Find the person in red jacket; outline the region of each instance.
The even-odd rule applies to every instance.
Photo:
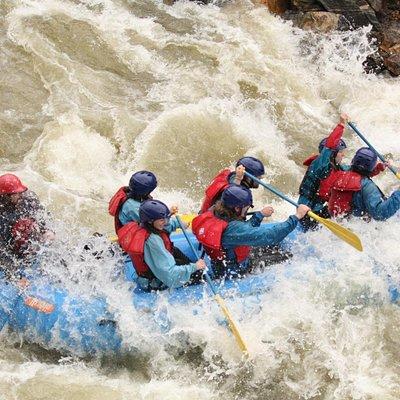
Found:
[[[272,207],[267,206],[253,215],[250,219],[246,219],[247,211],[252,205],[252,194],[248,188],[233,184],[224,190],[220,200],[208,211],[197,216],[192,222],[192,231],[211,259],[214,276],[229,276],[240,275],[249,271],[262,263],[267,264],[285,261],[291,256],[280,252],[277,248],[287,235],[295,229],[299,220],[304,217],[310,209],[304,205],[299,206],[295,215],[291,215],[285,222],[278,223],[262,224],[263,219],[272,215],[274,211]],[[251,253],[252,247],[262,251]],[[276,252],[271,262],[271,251]]]
[[[140,288],[145,291],[160,290],[179,287],[189,283],[193,283],[201,279],[202,273],[206,266],[204,260],[199,260],[195,263],[191,262],[178,248],[174,247],[169,234],[180,226],[175,218],[170,221],[170,211],[165,204],[157,200],[146,200],[140,205],[139,212],[140,223],[133,221],[126,224],[118,231],[118,238],[122,249],[128,253],[138,276],[137,281]]]
[[[220,199],[223,191],[231,184],[240,185],[249,189],[258,188],[259,184],[243,174],[246,171],[260,179],[265,173],[265,169],[263,164],[258,158],[247,156],[237,160],[235,172],[233,172],[228,168],[221,170],[206,189],[205,194],[201,208],[200,213],[204,213]]]
[[[400,210],[400,190],[394,191],[390,197],[386,197],[379,188],[370,178],[376,174],[377,160],[377,154],[371,149],[367,147],[363,147],[356,152],[352,160],[350,170],[338,172],[333,183],[328,205],[330,214],[335,217],[352,215],[363,218],[368,220],[373,219],[383,221],[395,215]]]
[[[13,174],[0,175],[0,263],[4,272],[8,274],[13,273],[21,267],[30,263],[36,254],[39,246],[43,243],[54,239],[54,233],[46,227],[46,221],[48,216],[35,193],[29,190],[21,181],[18,177]]]
[[[118,233],[119,228],[132,221],[139,221],[139,208],[142,202],[152,198],[151,194],[157,186],[157,178],[152,172],[144,170],[136,172],[132,175],[129,182],[129,186],[123,186],[114,194],[109,203],[109,214],[114,217],[114,222],[115,232]]]
[[[326,204],[329,198],[330,186],[336,171],[349,168],[341,164],[345,153],[346,145],[342,138],[343,133],[347,122],[349,118],[347,114],[341,114],[339,122],[329,136],[321,141],[319,145],[319,154],[310,157],[302,163],[308,167],[300,186],[299,191],[300,196],[298,202],[300,204],[304,204],[310,207],[312,211],[320,215],[326,219],[329,215]],[[316,222],[308,217],[306,217],[300,222],[305,230],[316,227]]]

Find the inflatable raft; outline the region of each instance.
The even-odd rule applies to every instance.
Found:
[[[8,282],[4,277],[0,277],[0,329],[9,329],[18,333],[21,339],[33,343],[68,354],[76,354],[81,356],[112,353],[113,354],[129,351],[124,345],[116,317],[110,312],[105,298],[86,299],[76,296],[72,296],[64,289],[46,281],[41,277],[31,278],[30,285],[25,289]],[[291,263],[287,262],[283,265],[273,266],[259,275],[249,275],[237,280],[226,280],[222,282],[216,282],[222,296],[234,294],[235,298],[240,297],[251,297],[257,301],[259,296],[272,288],[282,274],[287,277],[291,277],[293,273]],[[212,295],[205,283],[162,292],[163,299],[167,299],[168,303],[173,304],[177,303],[191,305],[197,304],[206,296]],[[132,283],[132,304],[138,311],[155,309],[159,297],[158,293],[147,293],[142,291]],[[182,233],[176,233],[171,236],[175,246],[181,249],[190,259],[194,261],[194,256]],[[125,261],[125,275],[127,280],[135,280],[135,273],[130,260]],[[389,282],[389,290],[392,301],[397,301],[399,297],[397,286]],[[300,231],[295,231],[287,238],[286,245],[295,240]],[[194,236],[190,234],[192,244],[199,246]],[[306,251],[312,252],[312,248]]]

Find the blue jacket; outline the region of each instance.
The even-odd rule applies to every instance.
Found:
[[[196,264],[192,263],[185,265],[177,265],[173,256],[165,247],[161,237],[159,235],[151,233],[144,246],[144,260],[151,270],[157,279],[153,279],[150,285],[152,289],[157,289],[174,288],[182,286],[190,280],[191,276],[197,269]],[[169,233],[174,231],[180,226],[174,217],[164,229]],[[145,278],[140,277],[136,280],[142,288],[146,290],[149,288],[149,281]]]
[[[390,197],[386,199],[376,184],[370,178],[363,178],[361,182],[361,190],[355,193],[352,200],[353,206],[352,211],[353,215],[358,216],[368,215],[377,220],[386,220],[395,214],[400,208],[400,190],[396,190]]]
[[[332,168],[331,158],[334,151],[326,147],[324,147],[320,154],[311,164],[307,170],[299,189],[300,196],[297,203],[306,205],[316,212],[320,211],[324,206],[324,201],[318,197],[318,192],[321,180],[322,180],[328,177],[333,167]],[[341,167],[341,169],[348,169],[348,167]]]
[[[238,246],[243,246],[260,247],[277,245],[282,242],[285,237],[296,228],[299,220],[295,215],[290,216],[285,222],[277,223],[272,223],[260,224],[263,220],[263,216],[261,212],[257,212],[248,221],[230,221],[222,236],[222,246],[226,252],[227,260],[235,260],[234,248]],[[248,259],[241,266],[237,265],[233,268],[243,271],[248,267]]]
[[[134,221],[139,222],[139,208],[141,204],[141,203],[131,198],[130,198],[125,201],[120,210],[119,215],[118,217],[122,225],[124,225],[130,222]]]

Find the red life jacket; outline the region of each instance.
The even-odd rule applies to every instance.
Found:
[[[143,228],[136,221],[134,221],[122,226],[118,233],[118,240],[120,245],[125,252],[127,252],[131,259],[138,276],[144,277],[150,279],[154,278],[154,275],[149,267],[144,260],[144,248],[146,240],[150,237],[150,232]],[[167,250],[167,251],[173,254],[173,244],[171,241],[167,232],[163,231],[159,233]]]
[[[126,187],[121,187],[114,195],[110,200],[108,209],[110,216],[111,214],[114,218],[114,224],[116,233],[118,233],[118,230],[123,226],[120,221],[119,218],[119,213],[123,205],[128,198],[126,193],[128,188],[128,187],[124,186]]]
[[[196,237],[203,246],[206,252],[212,260],[222,260],[226,258],[226,254],[222,246],[222,235],[228,225],[228,222],[216,217],[212,211],[207,211],[194,218],[192,222],[192,230]],[[239,246],[234,249],[237,262],[239,263],[245,260],[249,256],[250,246]]]
[[[335,175],[336,179],[334,181],[332,185],[331,193],[328,205],[329,211],[332,216],[336,216],[342,214],[349,214],[352,210],[352,201],[354,193],[361,190],[361,184],[362,176],[356,172],[348,171],[337,171]]]
[[[317,195],[320,199],[324,201],[328,201],[329,199],[331,188],[333,183],[336,178],[336,174],[338,171],[333,168],[332,167],[331,171],[328,176],[324,179],[320,180]],[[310,167],[311,163],[320,156],[318,155],[313,155],[306,159],[303,163],[304,166]]]
[[[303,164],[304,165],[308,167],[310,166],[313,161],[319,157],[319,154],[313,154],[304,161]]]
[[[216,201],[216,199],[220,196],[224,189],[228,187],[229,183],[228,178],[232,171],[228,169],[221,170],[216,177],[215,176],[210,185],[206,188],[205,193],[205,197],[202,204],[200,213],[205,213],[211,206],[213,206]]]
[[[30,243],[29,242],[33,240],[38,240],[39,236],[39,226],[36,221],[32,218],[23,218],[16,221],[11,230],[11,234],[13,239],[13,249],[15,254],[21,255],[29,250],[28,248]]]
[[[333,184],[337,178],[337,173],[342,171],[338,170],[332,169],[328,176],[320,181],[320,186],[318,191],[318,195],[322,200],[327,201],[329,200],[330,194],[332,187]]]

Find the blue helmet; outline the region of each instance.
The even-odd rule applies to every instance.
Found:
[[[146,195],[152,192],[157,186],[157,181],[156,177],[152,172],[146,171],[138,171],[131,176],[129,183],[129,187],[130,191],[134,194],[141,195]]]
[[[229,208],[239,207],[241,208],[252,205],[252,194],[250,190],[244,186],[232,184],[230,185],[223,191],[221,199],[223,205]]]
[[[253,175],[253,176],[257,177],[261,176],[265,174],[265,171],[264,166],[262,162],[256,158],[249,156],[245,156],[247,157],[243,157],[237,161],[236,166],[242,165],[245,167],[246,171]]]
[[[158,200],[146,200],[142,202],[139,208],[139,214],[140,222],[144,224],[146,223],[150,223],[158,219],[169,218],[170,214],[170,211],[166,204]]]
[[[351,166],[362,172],[369,173],[373,171],[376,165],[377,161],[377,155],[374,151],[367,147],[363,147],[358,150],[357,151],[351,162]]]
[[[347,148],[347,146],[344,140],[340,139],[339,143],[338,144],[334,150],[336,152],[342,151],[343,150]],[[318,149],[320,154],[326,145],[327,139],[328,138],[323,138],[320,143]]]

